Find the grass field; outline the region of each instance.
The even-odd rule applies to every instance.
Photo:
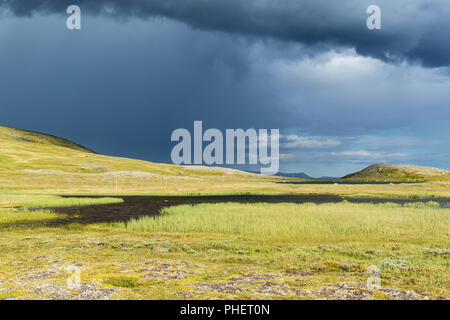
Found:
[[[64,198],[59,196],[45,195],[37,195],[15,194],[0,194],[0,208],[9,208],[13,207],[30,208],[60,207],[71,206],[77,206],[98,204],[117,203],[123,202],[120,198]]]
[[[133,230],[148,232],[201,233],[216,233],[254,238],[261,242],[294,243],[307,243],[324,241],[328,242],[363,241],[373,244],[388,238],[392,241],[414,243],[418,241],[424,243],[428,240],[444,241],[449,234],[449,217],[450,210],[435,210],[440,206],[434,202],[409,204],[404,206],[392,203],[384,204],[356,204],[345,202],[341,203],[316,205],[312,203],[299,205],[287,204],[204,204],[193,207],[187,205],[164,209],[160,218],[146,217],[117,225]]]
[[[0,230],[2,230],[6,227],[14,227],[14,225],[28,223],[43,223],[51,221],[55,219],[68,218],[64,215],[57,214],[50,210],[44,208],[53,207],[58,207],[75,206],[112,203],[119,203],[123,201],[121,198],[64,198],[56,196],[42,195],[28,195],[6,194],[0,194]]]
[[[58,181],[56,176],[50,177],[32,177],[27,189],[25,185],[28,178],[23,178],[20,184],[8,185],[11,181],[0,184],[4,188],[0,193],[62,195],[108,195],[112,196],[129,195],[215,195],[238,194],[335,194],[344,196],[367,197],[398,198],[445,197],[450,197],[450,182],[432,182],[412,184],[381,185],[369,184],[348,185],[344,184],[335,185],[331,184],[283,184],[271,182],[249,182],[233,178],[207,179],[196,181],[187,181],[181,178],[153,179],[146,181],[121,178],[117,188],[113,179],[105,180],[96,180],[96,176],[80,177],[75,177],[78,180]]]
[[[0,298],[45,299],[209,299],[213,298],[234,299],[428,299],[450,297],[449,247],[450,209],[440,209],[433,203],[412,204],[404,206],[393,204],[353,204],[349,203],[327,204],[225,204],[169,207],[157,218],[144,218],[124,223],[80,225],[72,224],[56,227],[41,225],[18,225],[3,229],[0,238]],[[381,287],[368,289],[367,282],[374,274],[367,273],[375,267],[380,271]],[[67,289],[67,280],[73,274],[73,270],[80,270],[80,288]],[[41,211],[26,213],[41,219]],[[18,212],[9,209],[8,219]],[[47,218],[61,218],[50,212]]]

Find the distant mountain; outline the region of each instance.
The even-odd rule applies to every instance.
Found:
[[[302,172],[300,173],[284,173],[280,172],[276,174],[276,176],[292,178],[310,179],[315,179],[310,176]]]
[[[427,181],[431,180],[440,181],[444,180],[445,181],[450,180],[450,172],[446,170],[431,167],[411,165],[409,164],[399,164],[379,163],[370,166],[360,171],[348,175],[342,178],[343,180],[362,181],[412,181]]]
[[[330,180],[337,180],[340,178],[336,177],[333,177],[325,176],[318,178],[314,178],[303,172],[295,173],[288,173],[280,172],[275,175],[275,176],[289,178],[308,179]],[[259,172],[255,171],[245,171],[247,172],[255,174],[260,174]]]
[[[315,179],[305,173],[301,172],[302,173],[284,173],[280,172],[274,175],[275,176],[289,178],[310,179]],[[246,172],[254,174],[262,174],[258,171],[244,170]]]
[[[302,173],[278,173],[277,176],[284,177],[294,178],[309,179],[329,180],[337,180],[340,178],[336,177],[324,176],[317,178],[312,177],[306,174],[307,173],[300,172]]]

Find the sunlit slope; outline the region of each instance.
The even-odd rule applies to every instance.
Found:
[[[450,180],[450,172],[445,170],[431,167],[410,165],[406,164],[398,164],[379,163],[370,166],[358,172],[348,175],[343,178],[344,180],[365,181],[446,181]]]
[[[331,194],[387,197],[450,196],[449,180],[448,175],[436,175],[431,183],[386,186],[382,185],[372,185],[314,184],[316,185],[280,183],[300,180],[292,178],[263,176],[230,169],[199,166],[182,166],[153,163],[145,161],[99,155],[88,149],[67,140],[44,134],[9,128],[0,126],[0,195],[12,192],[35,192],[49,194],[99,194],[103,195],[122,194],[138,195],[143,194],[199,195],[214,194],[311,194]],[[386,180],[390,178],[378,176],[376,180]],[[352,180],[364,180],[359,177],[353,177]]]
[[[0,172],[6,172],[20,174],[42,174],[83,173],[97,173],[114,174],[127,173],[136,176],[162,175],[175,176],[208,176],[233,175],[258,177],[241,171],[221,168],[195,167],[188,167],[154,163],[138,160],[100,155],[84,147],[65,139],[40,133],[0,126]]]

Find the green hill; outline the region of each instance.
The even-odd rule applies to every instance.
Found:
[[[36,145],[42,145],[63,147],[83,152],[94,153],[93,151],[86,148],[82,146],[65,139],[50,135],[32,131],[0,126],[0,140],[2,143],[9,144],[16,146],[21,143],[26,143],[29,147],[31,144]]]
[[[370,166],[358,172],[350,174],[342,178],[343,180],[362,181],[412,181],[446,181],[450,180],[450,172],[445,170],[431,167],[411,165],[407,164],[398,164],[378,163]]]
[[[100,155],[82,146],[62,138],[36,132],[0,126],[0,172],[36,174],[86,173],[128,174],[137,177],[147,177],[151,175],[180,176],[189,176],[189,177],[230,175],[243,176],[255,176],[245,172],[231,169],[196,166],[182,166],[154,163],[138,160]]]

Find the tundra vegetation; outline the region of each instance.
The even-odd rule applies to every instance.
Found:
[[[343,202],[332,204],[241,204],[235,203],[187,205],[166,208],[159,216],[142,218],[121,223],[80,224],[70,223],[70,217],[39,209],[2,208],[0,224],[0,298],[45,299],[208,299],[213,298],[240,299],[424,299],[449,298],[450,277],[448,261],[449,255],[450,209],[442,208],[435,202],[401,205],[392,203],[380,204],[358,204]],[[380,269],[380,288],[367,289],[367,281],[372,275],[367,272],[372,265]],[[68,289],[66,283],[74,267],[80,271],[80,288]],[[50,223],[61,219],[69,220],[60,225]],[[94,199],[104,203],[110,199]]]
[[[121,205],[123,195],[151,194],[172,195],[225,194],[329,194],[393,198],[450,197],[449,183],[440,172],[440,181],[434,176],[413,184],[341,184],[289,184],[302,180],[277,177],[266,177],[228,169],[174,166],[100,155],[64,139],[22,130],[0,127],[0,299],[215,299],[429,299],[450,298],[449,252],[450,210],[445,204],[429,201],[402,205],[393,203],[367,204],[346,202],[317,204],[268,203],[252,204],[226,203],[173,206],[163,209],[159,215],[120,222],[78,224],[76,215],[59,214],[58,207],[69,207],[82,211],[85,206]],[[373,268],[380,271],[380,288],[367,288],[367,282],[374,277]],[[78,272],[81,282],[71,287],[67,283]],[[87,196],[102,195],[96,199]]]

